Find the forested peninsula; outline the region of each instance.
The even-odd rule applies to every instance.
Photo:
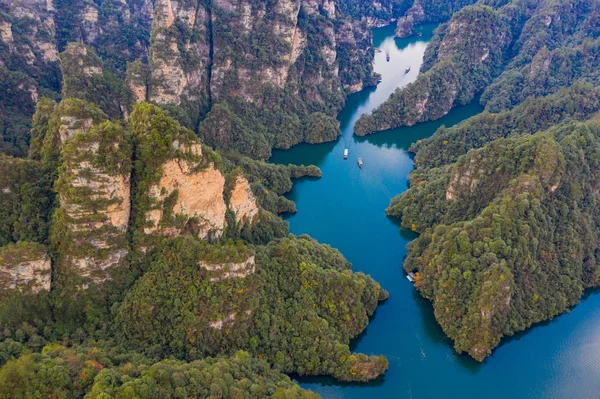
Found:
[[[416,169],[410,174],[410,189],[392,200],[386,213],[400,218],[403,227],[421,233],[410,245],[404,269],[415,274],[415,286],[423,296],[432,301],[436,318],[459,352],[465,352],[480,361],[487,357],[504,337],[565,312],[578,303],[585,289],[598,286],[600,278],[598,196],[600,94],[597,81],[600,2],[543,1],[535,4],[513,1],[506,4],[479,3],[456,12],[447,24],[441,25],[427,51],[423,72],[415,83],[396,93],[371,116],[364,116],[357,126],[357,134],[439,118],[456,105],[469,103],[478,95],[486,111],[451,128],[441,127],[433,136],[412,145]]]

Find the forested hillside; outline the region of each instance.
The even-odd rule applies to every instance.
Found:
[[[408,9],[407,0],[382,0],[372,7],[358,0],[284,0],[269,2],[250,0],[125,0],[121,1],[27,0],[2,0],[0,4],[0,147],[4,153],[21,157],[27,153],[31,117],[38,99],[46,97],[56,100],[81,94],[81,85],[88,81],[85,94],[112,118],[126,117],[136,102],[149,101],[167,109],[186,127],[199,133],[205,143],[217,149],[233,149],[255,158],[268,159],[272,148],[287,148],[300,142],[320,142],[333,140],[340,134],[335,116],[344,104],[346,96],[376,82],[371,63],[373,52],[370,27],[388,24]],[[81,59],[88,67],[79,68]]]
[[[596,120],[586,122],[566,122],[534,135],[517,134],[512,138],[494,140],[480,149],[474,149],[445,166],[419,169],[411,175],[411,189],[393,201],[387,213],[401,217],[403,226],[423,233],[410,245],[405,270],[417,272],[416,286],[421,293],[433,301],[436,318],[459,352],[466,352],[480,361],[500,342],[500,338],[562,313],[578,302],[584,288],[598,286],[600,266],[596,251],[599,239],[597,203],[598,172],[600,157],[600,126]]]
[[[467,104],[480,95],[479,101],[490,112],[499,112],[513,108],[531,96],[538,97],[551,94],[578,81],[598,85],[598,50],[600,3],[594,0],[576,1],[558,1],[548,0],[537,2],[516,0],[508,2],[479,1],[476,5],[466,7],[452,15],[450,21],[439,26],[426,52],[420,75],[416,81],[405,88],[397,91],[380,107],[370,115],[363,115],[355,127],[356,134],[363,135],[400,126],[410,126],[420,122],[437,119],[447,114],[453,107]]]
[[[0,398],[63,397],[67,398],[114,397],[315,397],[300,388],[283,373],[332,376],[340,380],[363,382],[378,378],[388,367],[386,358],[350,352],[349,341],[364,330],[380,302],[388,295],[370,276],[351,272],[351,266],[338,251],[306,237],[293,237],[278,213],[295,212],[295,203],[281,196],[292,188],[292,180],[305,176],[320,177],[321,171],[315,166],[272,165],[243,155],[235,145],[215,150],[177,120],[178,110],[142,101],[135,103],[125,75],[119,75],[111,57],[80,43],[68,43],[58,56],[62,78],[60,94],[39,99],[30,123],[27,157],[0,154],[0,213],[4,221],[0,234]],[[307,123],[311,137],[332,126],[325,113],[309,115]]]
[[[459,352],[466,352],[481,362],[500,343],[502,338],[567,311],[578,302],[584,290],[599,285],[600,267],[597,250],[599,236],[597,204],[600,151],[598,49],[600,1],[480,2],[455,13],[448,23],[440,25],[427,49],[421,73],[415,82],[396,92],[371,115],[363,115],[356,125],[356,134],[364,134],[439,118],[455,106],[467,104],[478,97],[485,111],[451,128],[442,127],[432,136],[411,145],[416,169],[410,174],[410,189],[393,199],[386,213],[400,218],[403,227],[422,234],[409,247],[405,270],[416,274],[415,286],[421,294],[432,301],[436,318]]]

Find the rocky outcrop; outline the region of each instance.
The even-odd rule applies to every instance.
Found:
[[[146,101],[148,97],[148,72],[147,67],[139,60],[128,64],[126,74],[126,83],[132,95],[132,101],[134,104],[139,102]]]
[[[306,33],[297,27],[301,1],[285,0],[277,3],[273,10],[267,10],[265,3],[253,8],[244,2],[215,1],[211,12],[212,16],[214,52],[216,56],[212,65],[211,94],[216,101],[239,96],[245,100],[254,103],[258,103],[262,94],[261,87],[271,85],[281,89],[286,85],[291,65],[297,60],[306,43]],[[250,48],[244,49],[244,53],[237,53],[231,42],[230,33],[219,26],[222,20],[232,20],[234,24],[241,26],[245,39],[250,40],[252,36],[266,33],[261,31],[268,30],[268,35],[273,40],[282,43],[276,48],[269,48],[267,54],[257,56]],[[230,79],[235,76],[238,82],[236,91],[230,92],[228,88]],[[255,68],[255,64],[262,64],[261,68]],[[228,54],[228,57],[220,57],[219,54]],[[261,43],[265,47],[270,47],[268,43]]]
[[[10,244],[0,248],[0,295],[7,291],[16,289],[28,293],[37,293],[41,291],[49,291],[51,282],[51,262],[44,246],[40,244],[29,242],[21,242],[17,244]]]
[[[225,226],[226,205],[223,196],[225,179],[221,172],[212,165],[198,171],[195,163],[182,159],[171,159],[161,166],[162,174],[159,182],[151,187],[149,195],[157,205],[147,214],[147,226],[144,230],[145,234],[157,233],[172,236],[179,235],[190,224],[194,225],[197,236],[203,239],[213,239],[221,236]],[[164,226],[162,222],[167,218],[181,221],[177,226],[172,225]],[[201,156],[200,145],[197,144],[191,147],[191,151],[196,151],[196,155]]]
[[[184,102],[198,102],[201,96],[207,97],[209,56],[209,48],[207,28],[208,24],[208,13],[204,6],[195,1],[157,0],[155,9],[150,50],[150,82],[148,99],[160,104],[180,104]],[[178,24],[184,26],[186,30],[180,29]]]
[[[17,56],[23,56],[30,65],[36,64],[41,65],[58,60],[58,53],[55,38],[55,31],[54,8],[51,1],[41,0],[16,0],[8,3],[8,13],[17,20],[22,20],[27,22],[25,32],[19,32],[19,37],[15,37],[10,30],[10,23],[8,26],[4,23],[0,24],[0,30],[2,39],[11,45],[12,52]]]
[[[420,0],[415,0],[413,5],[405,14],[405,15],[398,19],[397,26],[395,33],[396,37],[403,38],[408,37],[415,34],[414,30],[414,26],[419,24],[426,20],[426,16],[423,7],[421,4]]]
[[[234,213],[235,214],[236,222],[241,223],[247,223],[251,224],[256,216],[258,215],[259,211],[254,194],[253,194],[248,180],[242,176],[238,176],[234,187],[230,195],[229,206]]]
[[[88,132],[96,124],[98,124],[108,119],[106,115],[96,107],[82,100],[71,98],[63,101],[54,108],[48,124],[48,128],[43,137],[39,137],[39,141],[43,143],[41,152],[45,162],[56,162],[63,146],[67,141],[76,134]]]
[[[87,131],[80,131],[65,141],[62,151],[63,164],[59,177],[55,186],[59,196],[60,206],[55,219],[55,230],[53,234],[53,243],[61,255],[59,272],[66,274],[73,273],[82,279],[83,287],[90,282],[101,283],[110,277],[110,269],[122,265],[128,252],[127,232],[131,208],[130,193],[130,176],[131,148],[122,126],[109,122],[105,122],[92,127]]]
[[[88,79],[96,75],[102,75],[103,71],[101,59],[92,51],[88,50],[86,46],[80,43],[70,43],[67,47],[64,53],[61,54],[61,69],[64,76],[70,78]],[[69,92],[65,97],[72,97]]]
[[[13,45],[14,41],[12,33],[12,24],[2,16],[0,16],[0,39],[9,46],[9,50]]]
[[[232,262],[213,264],[204,261],[200,262],[200,267],[210,272],[209,276],[210,282],[217,282],[223,280],[244,278],[254,273],[256,268],[255,261],[255,256],[251,255],[249,258],[241,262]]]
[[[452,174],[445,195],[446,200],[449,201],[456,199],[462,192],[473,192],[474,188],[478,181],[478,176],[485,172],[481,169],[476,169],[476,159],[474,156],[470,161],[468,166],[465,170],[456,167]]]

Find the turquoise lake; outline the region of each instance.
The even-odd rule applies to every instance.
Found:
[[[481,111],[481,107],[476,103],[453,111],[440,120],[360,138],[353,135],[354,124],[361,114],[367,113],[387,99],[394,90],[416,79],[427,43],[432,34],[433,26],[422,26],[422,36],[411,39],[394,39],[394,27],[374,29],[374,46],[383,50],[375,55],[375,69],[384,78],[379,85],[351,96],[338,118],[341,124],[342,136],[335,142],[317,145],[299,145],[287,151],[275,151],[271,160],[275,163],[312,164],[319,166],[324,174],[321,179],[298,179],[288,197],[296,202],[298,212],[287,217],[292,233],[309,235],[340,250],[353,265],[353,270],[368,273],[390,292],[390,299],[380,306],[366,330],[352,342],[352,351],[370,354],[384,354],[389,362],[389,369],[384,377],[368,384],[343,384],[329,378],[316,377],[296,379],[302,386],[330,398],[600,398],[600,294],[589,292],[571,312],[505,340],[485,362],[479,363],[464,355],[457,355],[435,320],[431,304],[420,296],[406,278],[402,268],[407,243],[414,239],[415,234],[400,229],[398,221],[384,215],[391,198],[407,189],[409,172],[414,168],[408,146],[417,140],[432,135],[440,125],[450,126]],[[357,157],[362,157],[365,165],[362,171],[357,165]],[[343,160],[344,147],[349,149],[349,160]],[[385,51],[390,53],[390,61],[386,62]],[[409,66],[411,70],[407,75],[403,71]]]

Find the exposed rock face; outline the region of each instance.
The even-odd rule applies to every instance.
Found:
[[[0,19],[0,39],[10,46],[8,48],[12,47],[14,41],[12,33],[12,25],[10,22],[3,19]]]
[[[252,223],[254,219],[258,214],[259,210],[254,196],[249,183],[243,176],[238,176],[234,188],[231,193],[230,198],[230,207],[234,213],[238,223],[241,222]]]
[[[212,328],[216,329],[221,330],[225,324],[228,324],[232,322],[236,319],[237,313],[233,312],[228,314],[222,319],[218,320],[209,322],[209,326]]]
[[[225,181],[224,175],[211,164],[206,168],[198,170],[197,163],[182,158],[169,160],[162,165],[162,174],[160,180],[150,188],[149,197],[153,199],[155,206],[146,214],[147,221],[144,230],[145,234],[157,233],[170,236],[179,235],[191,223],[193,224],[198,236],[203,239],[213,239],[221,236],[225,226],[226,205],[223,196]],[[186,148],[181,148],[182,151],[201,157],[201,147],[199,143],[195,143]],[[170,220],[178,220],[180,223],[171,223]]]
[[[79,17],[81,21],[82,30],[85,34],[85,39],[87,43],[93,43],[97,39],[101,32],[101,27],[99,23],[98,14],[98,10],[97,6],[93,3],[87,3],[83,8],[80,13]]]
[[[63,58],[61,68],[64,75],[70,77],[77,77],[83,79],[90,78],[95,75],[101,75],[103,72],[101,59],[88,50],[86,46],[80,43],[70,43],[63,54]],[[68,94],[67,97],[71,97]]]
[[[129,251],[126,235],[129,221],[131,205],[130,196],[130,174],[131,148],[125,137],[124,129],[119,125],[106,122],[85,131],[80,131],[66,141],[62,150],[63,166],[56,187],[60,201],[60,206],[56,220],[57,228],[53,240],[64,256],[60,263],[61,273],[72,272],[82,278],[85,286],[89,281],[100,283],[109,278],[109,269],[121,265]]]
[[[397,26],[395,33],[396,37],[403,38],[408,37],[414,34],[414,26],[419,24],[423,22],[426,18],[424,10],[419,0],[415,0],[413,5],[405,14],[405,15],[398,19]]]
[[[43,142],[43,157],[57,157],[66,141],[72,137],[77,133],[89,132],[92,126],[108,119],[106,115],[96,107],[81,100],[71,98],[63,101],[55,107],[50,118],[49,127],[44,137],[39,140]],[[52,159],[45,159],[46,163]]]
[[[163,176],[158,185],[153,187],[151,194],[154,198],[162,202],[177,190],[177,200],[172,210],[175,217],[184,215],[189,218],[199,218],[200,229],[198,234],[200,238],[219,237],[222,233],[225,223],[225,215],[226,207],[222,194],[225,180],[222,174],[212,166],[199,172],[188,173],[189,167],[180,161],[172,160],[163,165]],[[154,210],[149,213],[149,218],[155,227],[145,229],[146,235],[157,230],[164,213],[164,210]],[[169,235],[176,235],[178,232],[171,228],[163,231]]]
[[[214,52],[216,56],[213,65],[211,88],[211,93],[214,99],[224,99],[239,96],[250,102],[258,103],[261,93],[260,88],[269,85],[282,88],[286,85],[291,65],[296,61],[301,53],[306,42],[306,33],[297,27],[301,1],[285,0],[278,2],[272,10],[267,10],[264,4],[256,8],[251,7],[243,2],[216,1],[212,10],[214,33]],[[258,30],[270,29],[272,40],[282,42],[281,50],[268,55],[268,59],[257,58],[252,52],[248,51],[243,54],[233,54],[228,57],[217,57],[221,53],[231,54],[234,49],[229,39],[229,33],[216,25],[222,20],[232,18],[238,24],[243,27],[242,31],[248,36],[247,40],[258,34]],[[229,75],[236,76],[238,80],[238,89],[231,94],[227,88]],[[252,64],[259,62],[264,66],[255,71]],[[241,13],[241,18],[235,17]]]
[[[207,26],[207,9],[197,1],[157,0],[155,7],[150,54],[150,76],[149,99],[160,104],[180,104],[185,101],[196,102],[203,96],[207,97],[209,53]],[[176,22],[184,25],[188,32],[183,33],[175,24]]]
[[[232,262],[216,264],[211,264],[204,261],[200,262],[200,267],[211,272],[209,277],[211,282],[215,282],[227,279],[231,279],[244,278],[255,272],[255,256],[251,255],[246,261],[236,263]]]
[[[58,52],[56,47],[55,34],[54,7],[51,2],[44,0],[16,0],[8,3],[7,11],[16,19],[28,21],[27,28],[26,37],[19,38],[18,43],[15,43],[16,47],[10,47],[14,50],[15,56],[25,56],[29,65],[38,64],[43,64],[49,62],[54,62],[58,60]],[[2,40],[9,44],[14,43],[13,35],[6,23],[0,23],[0,29]]]
[[[246,102],[261,107],[267,99],[271,101],[289,88],[300,98],[319,107],[339,101],[333,107],[340,106],[343,99],[343,88],[353,93],[372,81],[371,55],[372,50],[370,33],[367,22],[344,17],[337,9],[337,2],[330,0],[288,0],[275,2],[272,7],[260,2],[255,4],[244,0],[217,0],[208,5],[199,1],[158,0],[155,7],[149,67],[150,74],[148,99],[161,104],[180,104],[195,119],[217,102]],[[343,60],[338,60],[338,48],[343,48]],[[273,89],[280,94],[272,96]]]
[[[36,243],[26,242],[22,242],[18,244],[10,244],[0,248],[0,292],[8,290],[12,290],[16,289],[31,293],[37,293],[41,291],[49,291],[51,280],[51,262],[44,246]]]
[[[479,179],[475,176],[480,173],[484,173],[484,171],[480,169],[476,171],[476,158],[471,158],[468,167],[464,170],[457,168],[453,171],[446,193],[446,200],[450,201],[453,200],[459,196],[461,192],[473,192],[473,191]]]
[[[148,96],[148,75],[147,66],[139,61],[138,61],[128,64],[126,82],[129,89],[133,97],[133,103],[136,103],[146,101]]]

